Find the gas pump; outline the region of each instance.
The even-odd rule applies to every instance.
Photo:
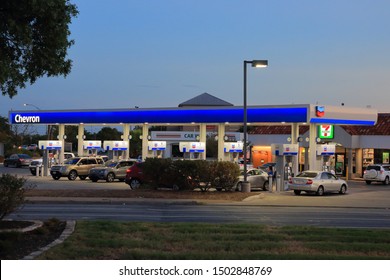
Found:
[[[295,159],[298,155],[298,144],[271,144],[271,150],[272,154],[275,158],[276,165],[275,166],[277,178],[280,178],[281,182],[280,183],[283,191],[288,189],[287,185],[289,178],[294,176],[298,169],[298,166],[295,166],[297,161]],[[278,181],[277,183],[277,189],[278,187]]]
[[[179,142],[179,150],[184,153],[184,158],[186,158],[191,160],[198,159],[202,159],[201,154],[205,152],[205,142]]]
[[[152,153],[152,157],[159,158],[163,158],[164,156],[164,152],[166,149],[166,141],[148,141],[148,149],[149,153]]]
[[[84,154],[89,155],[97,155],[97,150],[101,148],[101,141],[99,140],[87,140],[83,141],[83,148]]]
[[[334,158],[336,147],[335,145],[326,144],[324,145],[317,145],[316,149],[317,169],[320,170],[327,171],[332,172],[330,171],[335,171],[335,160]]]
[[[243,142],[239,141],[237,142],[225,142],[224,145],[224,153],[229,155],[227,157],[229,160],[230,161],[238,163],[239,155],[239,153],[242,153],[243,149]]]
[[[52,162],[49,158],[49,153],[50,151],[54,151],[61,152],[62,148],[62,141],[52,140],[40,140],[38,143],[39,148],[43,151],[43,158],[42,163],[43,173],[42,171],[43,176],[48,176],[50,172],[48,172]],[[37,168],[37,174],[39,174],[39,170]]]
[[[103,142],[103,146],[108,152],[108,157],[114,160],[124,159],[124,157],[128,148],[128,141],[105,141]]]

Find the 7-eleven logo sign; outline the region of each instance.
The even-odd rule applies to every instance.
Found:
[[[333,139],[334,137],[334,126],[332,125],[320,125],[318,131],[319,138],[324,139]]]

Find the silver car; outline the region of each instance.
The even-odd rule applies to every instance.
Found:
[[[268,190],[269,184],[268,179],[268,175],[264,170],[252,168],[247,170],[247,180],[250,184],[251,188],[251,190]],[[241,175],[242,176],[240,176],[235,188],[238,192],[242,190],[242,184],[244,181],[244,176],[243,171]]]
[[[346,194],[348,187],[347,182],[337,177],[330,172],[322,171],[303,171],[295,177],[290,178],[288,185],[290,190],[293,190],[295,195],[300,195],[302,191],[309,193],[315,193],[320,196],[327,192],[337,192],[341,194]]]
[[[390,165],[386,165],[376,164],[374,165],[369,165],[364,172],[364,173],[363,177],[366,183],[366,184],[370,184],[373,182],[381,182],[385,185],[389,185],[390,181]]]
[[[113,182],[116,178],[120,181],[124,181],[126,176],[126,172],[128,168],[132,166],[137,160],[122,160],[118,161],[112,160],[108,160],[105,164],[104,166],[92,168],[89,172],[89,177],[91,181],[96,182],[99,180],[104,180],[108,182]]]

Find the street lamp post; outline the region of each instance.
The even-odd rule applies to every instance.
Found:
[[[250,184],[247,180],[247,64],[251,64],[252,67],[260,68],[264,68],[268,66],[268,60],[257,60],[247,61],[245,60],[243,64],[244,68],[244,77],[243,84],[244,82],[243,93],[243,98],[244,96],[243,105],[243,109],[244,113],[243,120],[243,127],[244,141],[243,145],[244,161],[244,181],[242,184],[242,192],[250,192]]]
[[[40,108],[33,104],[25,103],[22,105],[26,107],[27,106],[31,106],[37,109],[38,110],[42,110]]]

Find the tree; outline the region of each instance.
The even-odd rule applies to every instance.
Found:
[[[121,137],[122,133],[120,132],[115,128],[107,127],[103,127],[96,135],[97,139],[102,141],[109,140],[116,140],[121,141]]]
[[[36,185],[31,183],[29,185],[25,186],[27,179],[23,178],[16,175],[6,174],[2,174],[0,177],[0,219],[1,221],[4,217],[13,212],[23,205],[25,202],[25,192],[32,189],[36,187]]]
[[[19,88],[25,88],[27,82],[33,84],[37,79],[46,75],[49,77],[70,74],[72,63],[71,59],[66,59],[68,49],[75,41],[67,39],[70,34],[69,27],[72,17],[76,17],[78,13],[77,7],[69,2],[69,0],[22,0],[18,1],[12,0],[1,0],[0,5],[0,88],[2,95],[7,95],[11,98],[16,95]]]

